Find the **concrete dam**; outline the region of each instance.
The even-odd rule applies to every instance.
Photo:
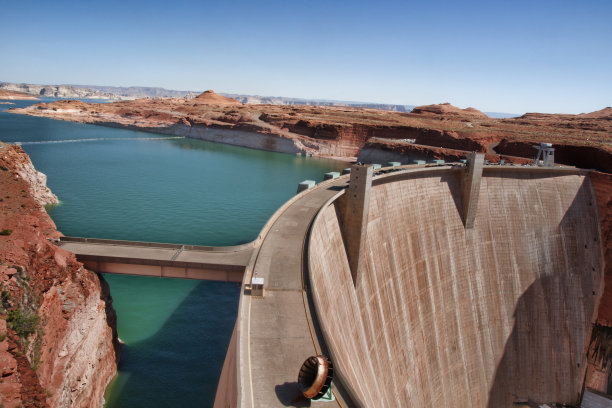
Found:
[[[245,271],[237,321],[217,391],[215,406],[265,407],[288,406],[438,407],[443,406],[498,407],[551,403],[579,406],[583,398],[592,330],[604,290],[604,264],[597,199],[588,171],[571,168],[545,168],[513,166],[485,166],[472,156],[472,165],[410,166],[373,173],[371,166],[354,166],[350,176],[329,180],[297,195],[274,214],[259,237]],[[311,355],[325,354],[335,366],[331,401],[308,401],[302,397],[296,380],[301,363]],[[265,288],[254,294],[255,280]]]
[[[457,203],[461,177],[451,170],[426,177],[412,177],[394,181],[389,177],[374,184],[371,192],[363,270],[354,286],[346,255],[338,215],[338,200],[323,208],[312,229],[309,252],[312,291],[325,338],[335,364],[363,406],[507,406],[528,400],[574,404],[580,400],[585,372],[588,337],[601,289],[602,257],[599,241],[599,225],[593,192],[587,177],[578,174],[560,175],[487,169],[482,179],[479,204],[473,229],[465,229]]]

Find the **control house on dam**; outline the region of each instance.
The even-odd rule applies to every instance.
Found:
[[[246,267],[236,324],[217,390],[215,407],[321,406],[326,407],[507,407],[549,404],[580,406],[586,393],[609,393],[610,359],[605,347],[610,331],[600,327],[600,303],[611,295],[605,291],[606,252],[602,232],[605,228],[601,190],[611,191],[609,176],[575,168],[484,164],[483,155],[472,153],[466,163],[397,166],[374,169],[372,165],[355,165],[342,176],[331,175],[328,180],[299,193],[276,212],[256,240]],[[311,400],[305,397],[314,387],[319,393]],[[319,363],[308,358],[321,355]]]

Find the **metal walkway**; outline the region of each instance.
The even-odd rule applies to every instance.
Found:
[[[224,247],[209,247],[141,242],[69,237],[62,237],[58,244],[62,248],[75,254],[79,260],[89,269],[97,272],[146,276],[165,277],[236,282],[242,282],[244,271],[253,250],[253,243],[236,246]]]

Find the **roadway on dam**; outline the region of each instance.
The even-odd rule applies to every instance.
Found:
[[[148,276],[239,282],[243,279],[244,271],[253,250],[253,243],[224,247],[210,247],[170,244],[69,237],[62,237],[58,245],[62,248],[75,254],[78,260],[84,263],[85,267],[96,272]]]
[[[315,334],[303,278],[303,252],[310,224],[324,202],[341,193],[349,179],[344,177],[324,182],[311,189],[299,194],[280,208],[264,229],[261,245],[257,247],[251,263],[247,268],[244,282],[249,283],[252,277],[264,278],[265,282],[265,298],[241,297],[233,351],[237,357],[233,367],[237,372],[234,379],[240,386],[234,390],[237,406],[248,407],[278,407],[305,404],[312,407],[321,406],[330,408],[342,406],[337,400],[343,398],[333,389],[337,401],[325,402],[304,400],[295,382],[301,365],[307,357],[323,353]],[[232,402],[225,405],[232,388],[231,374],[226,373],[227,377],[222,374],[215,406],[233,406]],[[224,366],[224,371],[232,368]]]

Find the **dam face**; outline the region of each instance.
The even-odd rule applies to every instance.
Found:
[[[356,404],[369,407],[416,406],[429,407],[450,406],[503,407],[527,401],[576,405],[580,403],[587,366],[587,350],[603,287],[603,259],[596,199],[588,173],[486,167],[483,173],[473,229],[463,225],[461,194],[463,170],[447,168],[443,171],[406,173],[375,179],[371,188],[363,271],[353,283],[342,232],[343,199],[332,200],[323,207],[312,225],[308,249],[308,275],[317,318],[338,378]]]

